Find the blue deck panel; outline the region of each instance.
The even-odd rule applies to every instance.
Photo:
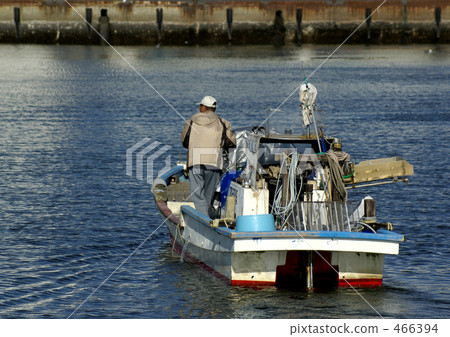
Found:
[[[197,218],[200,222],[206,226],[210,227],[209,224],[212,219],[202,213],[201,213],[192,207],[191,206],[183,205],[181,208],[182,213],[187,213],[192,217]]]

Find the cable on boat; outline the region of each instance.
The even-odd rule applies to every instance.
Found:
[[[377,233],[374,228],[373,228],[367,224],[363,222],[357,222],[357,224],[362,226],[362,228],[358,230],[357,228],[357,232],[361,232],[364,228],[366,228],[370,229],[373,233]]]
[[[298,191],[297,190],[298,157],[299,159],[298,153],[292,152],[284,158],[281,167],[283,167],[283,165],[288,166],[288,159],[291,155],[291,163],[290,163],[287,176],[289,193],[284,206],[282,205],[283,189],[283,184],[280,183],[281,168],[278,174],[277,182],[274,199],[272,207],[272,212],[276,217],[280,217],[283,223],[280,228],[284,227],[289,217],[292,213],[295,205],[296,204],[301,193],[302,188],[303,180],[301,176],[300,185]]]

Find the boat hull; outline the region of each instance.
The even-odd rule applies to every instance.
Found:
[[[350,287],[368,288],[381,286],[383,278],[384,254],[398,254],[398,236],[389,240],[376,239],[369,233],[359,233],[359,238],[349,233],[324,232],[320,233],[281,232],[271,233],[235,233],[231,230],[211,227],[203,216],[191,208],[187,207],[182,209],[184,227],[182,230],[179,223],[166,221],[173,249],[186,260],[196,263],[206,270],[234,285],[241,286],[271,286],[309,288]],[[351,246],[358,251],[347,251]]]
[[[185,260],[193,262],[233,285],[246,286],[271,286],[309,288],[348,287],[378,287],[382,285],[383,277],[384,254],[398,255],[399,243],[404,241],[404,236],[381,228],[376,232],[307,231],[280,230],[243,232],[225,227],[216,227],[211,223],[211,219],[198,212],[186,202],[182,202],[176,207],[165,201],[158,198],[158,193],[154,192],[157,207],[165,219],[173,249]],[[182,173],[182,167],[177,166],[161,176],[159,181],[166,185],[173,176]],[[177,213],[171,212],[177,208]]]

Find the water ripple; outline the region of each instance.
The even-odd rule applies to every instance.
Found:
[[[143,138],[149,137],[171,146],[170,154],[175,162],[180,156],[179,136],[183,121],[110,50],[104,48],[72,46],[15,46],[1,45],[3,70],[0,74],[0,90],[5,93],[0,100],[0,314],[0,318],[66,318],[91,295],[73,318],[377,318],[377,314],[353,290],[339,289],[328,292],[301,292],[273,288],[259,289],[232,287],[194,265],[182,263],[172,253],[165,228],[159,229],[97,292],[93,293],[162,222],[151,198],[148,184],[125,175],[125,150]],[[359,290],[360,294],[386,318],[446,318],[450,315],[448,280],[450,273],[447,263],[450,251],[444,239],[448,234],[448,169],[449,159],[444,147],[450,139],[449,84],[450,67],[447,46],[442,46],[432,58],[422,52],[423,46],[364,47],[348,46],[310,79],[319,89],[318,104],[323,109],[327,134],[341,136],[346,151],[357,161],[399,155],[412,162],[416,172],[409,185],[386,186],[367,190],[377,201],[377,216],[392,223],[406,238],[399,256],[386,256],[384,286],[379,289]],[[219,99],[219,113],[237,127],[262,123],[268,108],[276,108],[324,58],[335,46],[303,46],[279,51],[268,47],[193,48],[162,48],[130,47],[123,51],[136,67],[171,103],[185,119],[196,111],[195,102],[208,93]],[[294,94],[274,116],[273,125],[281,130],[299,125],[298,95]],[[365,195],[355,192],[355,199]]]

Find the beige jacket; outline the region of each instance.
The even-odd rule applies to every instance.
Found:
[[[181,140],[184,147],[188,148],[188,155],[187,166],[191,167],[194,165],[206,165],[215,167],[219,169],[223,168],[222,148],[223,144],[223,139],[229,145],[236,145],[236,139],[229,122],[224,119],[219,117],[212,110],[208,110],[204,112],[200,112],[192,116],[185,124],[181,136]]]

